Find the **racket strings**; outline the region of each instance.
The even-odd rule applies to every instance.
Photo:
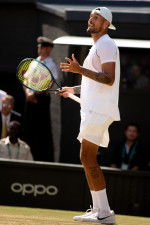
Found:
[[[52,81],[52,77],[48,69],[42,64],[35,60],[34,60],[30,59],[32,60],[27,60],[23,61],[21,65],[19,65],[18,73],[18,77],[21,82],[26,86],[32,89],[33,90],[41,91],[45,90],[51,85]]]

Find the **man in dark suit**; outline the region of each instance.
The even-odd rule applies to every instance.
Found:
[[[20,113],[16,112],[13,110],[14,106],[14,100],[13,96],[9,95],[6,95],[2,97],[1,104],[2,107],[0,113],[0,138],[5,138],[7,135],[7,128],[10,121],[15,120],[19,122],[23,122],[20,120],[22,120],[21,115]]]

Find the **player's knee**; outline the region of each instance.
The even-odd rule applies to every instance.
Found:
[[[86,166],[86,164],[87,166],[90,160],[90,158],[89,154],[88,154],[84,152],[85,153],[81,152],[80,154],[80,158],[82,165]]]

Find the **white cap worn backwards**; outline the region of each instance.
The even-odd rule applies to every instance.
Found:
[[[108,28],[115,30],[117,29],[115,27],[112,23],[112,14],[110,10],[108,8],[104,7],[98,7],[94,9],[93,9],[91,13],[94,14],[99,14],[100,15],[108,21],[109,21],[110,24]]]

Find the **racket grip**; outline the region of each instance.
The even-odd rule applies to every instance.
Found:
[[[78,97],[70,93],[69,94],[69,98],[70,98],[77,102],[81,104],[81,99]]]

